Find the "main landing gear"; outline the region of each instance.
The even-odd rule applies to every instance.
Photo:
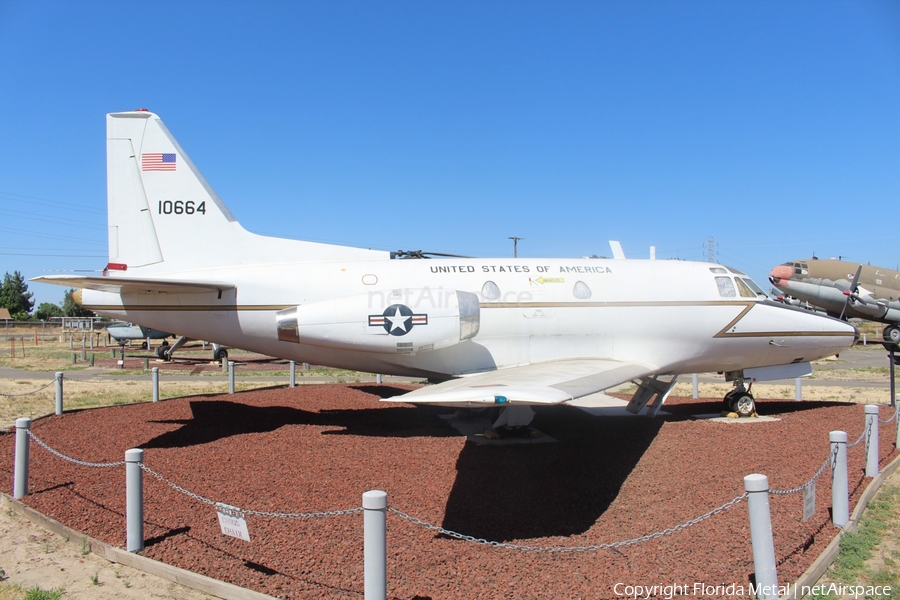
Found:
[[[737,413],[739,417],[749,417],[756,416],[755,400],[753,396],[750,392],[751,385],[746,387],[743,378],[737,378],[734,383],[734,389],[727,393],[723,400],[723,407],[725,412],[733,413]]]
[[[892,344],[896,347],[900,347],[900,326],[896,325],[888,325],[883,331],[883,341]]]

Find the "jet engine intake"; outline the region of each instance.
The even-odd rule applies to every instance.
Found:
[[[409,288],[373,292],[306,304],[276,312],[276,329],[279,341],[374,352],[412,354],[451,346],[476,336],[480,327],[480,305],[477,295],[466,291],[423,288]]]

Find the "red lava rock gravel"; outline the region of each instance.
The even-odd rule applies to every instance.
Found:
[[[197,495],[247,509],[289,514],[359,508],[365,490],[386,490],[390,507],[432,524],[476,538],[536,547],[581,547],[632,539],[682,524],[743,494],[743,476],[754,472],[768,475],[772,489],[790,489],[807,481],[829,457],[828,431],[845,430],[853,443],[864,430],[863,406],[823,402],[759,401],[760,413],[780,419],[775,422],[739,424],[692,420],[689,415],[719,411],[719,400],[670,399],[663,417],[595,417],[565,406],[540,410],[533,425],[559,441],[548,444],[490,446],[469,443],[438,416],[452,410],[377,402],[380,397],[404,392],[399,386],[323,385],[190,397],[160,402],[72,412],[34,421],[33,434],[61,453],[91,463],[122,461],[127,448],[144,448],[146,467]],[[543,552],[491,547],[455,539],[412,523],[391,511],[388,516],[388,595],[392,598],[617,598],[616,585],[749,584],[754,577],[745,500],[706,520],[666,536],[612,550]],[[248,516],[251,543],[221,535],[214,507],[181,493],[145,472],[145,556],[281,598],[358,598],[364,595],[362,514],[303,519]],[[122,548],[125,544],[125,467],[93,468],[63,460],[32,443],[29,506],[81,532]],[[838,531],[830,522],[830,478],[827,470],[818,481],[815,515],[802,523],[802,494],[770,497],[780,583],[796,581]],[[869,480],[864,477],[864,444],[849,450],[851,509]],[[12,490],[14,435],[1,435],[0,468]],[[881,466],[893,459],[893,427],[881,426]],[[695,597],[718,597],[713,591]]]

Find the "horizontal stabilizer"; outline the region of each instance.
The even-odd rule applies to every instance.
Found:
[[[654,373],[655,368],[651,366],[604,359],[572,359],[546,362],[467,376],[418,389],[406,394],[384,400],[398,402],[432,404],[444,406],[476,406],[514,404],[540,405],[570,403],[578,399]]]
[[[212,281],[184,281],[168,279],[127,278],[117,277],[62,275],[52,275],[34,278],[29,281],[65,286],[71,288],[81,288],[120,294],[151,292],[186,293],[219,292],[236,287],[232,284]]]

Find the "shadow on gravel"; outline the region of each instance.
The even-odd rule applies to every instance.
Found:
[[[793,413],[798,413],[828,407],[846,406],[846,403],[831,401],[805,400],[799,402],[792,400],[771,400],[756,398],[757,410],[760,416],[774,416]],[[712,400],[710,401],[697,401],[675,404],[665,404],[662,409],[675,419],[687,419],[698,415],[718,413],[723,410],[722,400]]]
[[[595,418],[568,407],[549,407],[538,411],[533,426],[559,440],[557,444],[509,446],[489,446],[467,443],[457,460],[457,477],[448,499],[442,526],[449,530],[493,541],[505,541],[579,534],[589,530],[617,496],[622,485],[655,438],[663,424],[661,419],[622,417]]]
[[[321,435],[347,435],[389,437],[450,437],[458,434],[438,419],[434,410],[399,406],[390,408],[334,410],[311,412],[289,407],[257,407],[230,401],[190,401],[192,419],[161,421],[153,422],[180,424],[180,428],[152,438],[139,447],[146,448],[182,448],[205,444],[236,435],[271,432],[288,425],[304,425],[321,427],[342,428],[338,431],[323,431]]]

